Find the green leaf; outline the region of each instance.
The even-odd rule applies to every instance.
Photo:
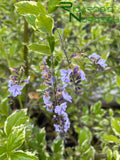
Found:
[[[91,140],[92,136],[92,135],[89,129],[87,128],[80,130],[79,137],[79,145],[83,147],[86,142],[89,144]]]
[[[103,139],[109,142],[114,143],[120,143],[120,140],[116,137],[112,135],[105,135],[107,136],[103,136]]]
[[[120,88],[120,78],[117,74],[116,76],[116,81],[119,88]]]
[[[52,63],[51,65],[51,56],[48,56],[46,60],[48,66],[51,67]],[[54,64],[55,66],[55,63]]]
[[[107,95],[105,97],[106,102],[108,103],[112,101],[113,99],[113,95],[111,94]]]
[[[51,51],[52,53],[54,50],[55,42],[54,37],[55,36],[48,36],[47,39],[48,40]]]
[[[119,105],[120,103],[120,97],[116,97],[116,101]]]
[[[33,15],[26,15],[25,17],[27,21],[33,28],[34,30],[36,28],[35,23],[35,19],[37,18]]]
[[[101,105],[101,101],[99,101],[97,102],[91,106],[91,112],[94,113],[99,114]]]
[[[57,4],[58,6],[61,0],[49,0],[48,13],[51,13],[55,11],[58,7]]]
[[[114,132],[116,135],[120,136],[120,121],[115,118],[112,118],[111,123],[112,128]]]
[[[108,56],[109,58],[110,52],[108,52],[103,54],[102,54],[101,58],[105,60],[107,60]]]
[[[22,109],[22,110],[17,111],[10,115],[5,122],[4,130],[7,135],[9,135],[10,134],[13,127],[16,127],[24,123],[28,120],[28,117],[26,116],[27,110],[26,109]]]
[[[21,151],[18,151],[14,152],[14,153],[10,155],[11,160],[38,160],[38,158],[30,153],[28,152],[26,153]]]
[[[41,3],[33,1],[22,1],[17,3],[16,2],[15,6],[18,13],[22,15],[32,14],[37,16],[39,14],[47,14],[47,12],[45,8]]]
[[[116,149],[114,152],[113,150],[113,156],[115,160],[119,160],[120,156],[119,157],[119,153]]]
[[[48,87],[43,85],[42,85],[35,91],[39,92],[43,91]]]
[[[3,144],[4,145],[0,146],[0,157],[6,153],[6,146]]]
[[[17,127],[13,129],[15,130],[9,135],[7,143],[7,147],[8,149],[6,150],[11,151],[12,151],[18,148],[23,144],[25,137],[25,128],[23,127],[24,128]]]
[[[29,45],[28,48],[29,49],[36,52],[40,53],[44,55],[50,55],[51,53],[49,46],[45,45],[38,44],[34,43],[33,43]]]
[[[10,46],[9,53],[12,57],[13,55],[14,54],[15,54],[17,46],[17,45],[18,44],[14,43]]]
[[[6,154],[5,154],[1,156],[0,155],[0,160],[8,160],[8,158]]]
[[[62,144],[63,146],[62,141],[63,140],[56,139],[53,144],[53,149],[54,153],[60,152],[62,149]]]
[[[37,18],[36,21],[36,26],[41,32],[48,33],[52,33],[53,23],[53,19],[50,17],[49,16],[40,14]]]
[[[113,150],[109,149],[107,151],[107,160],[112,160],[112,151]]]
[[[7,117],[5,115],[1,115],[0,113],[0,128],[4,127],[4,123]]]

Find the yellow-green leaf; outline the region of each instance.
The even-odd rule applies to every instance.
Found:
[[[39,30],[42,32],[47,33],[52,33],[53,23],[53,19],[50,17],[49,16],[40,14],[37,18],[36,21],[36,26],[38,29]]]

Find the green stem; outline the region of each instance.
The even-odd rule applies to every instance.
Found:
[[[22,97],[18,96],[19,104],[20,104],[20,108],[23,109],[22,100],[21,102],[21,98]]]
[[[25,74],[28,78],[29,73],[29,69],[28,56],[28,50],[27,46],[28,40],[28,24],[25,18],[26,17],[22,17],[24,18],[24,44],[25,42],[24,47],[24,54],[23,52],[24,56],[25,70]],[[28,100],[27,96],[28,92],[28,85],[29,87],[28,83],[25,88],[26,90],[25,89],[26,94],[26,98],[25,102],[29,101]]]
[[[25,68],[25,75],[28,76],[28,71],[29,67],[28,62],[28,50],[26,45],[28,42],[28,24],[25,18],[24,19],[24,44],[25,42],[24,49],[24,54],[23,52],[24,56]]]

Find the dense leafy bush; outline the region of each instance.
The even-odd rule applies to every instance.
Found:
[[[119,160],[120,156],[119,152],[120,148],[120,109],[120,73],[119,36],[120,32],[119,27],[119,2],[113,1],[107,2],[103,0],[97,1],[73,1],[75,2],[65,1],[67,7],[63,6],[60,0],[41,0],[32,1],[0,0],[0,16],[1,20],[0,29],[0,80],[1,84],[0,101],[0,160],[38,160],[60,160],[64,159],[75,160]],[[90,17],[109,17],[108,19],[101,22],[93,20]],[[90,8],[95,6],[99,11],[97,12]],[[81,22],[79,19],[80,11],[82,18]],[[113,9],[111,12],[108,8]],[[68,6],[69,3],[72,7]],[[86,17],[88,17],[86,22]]]

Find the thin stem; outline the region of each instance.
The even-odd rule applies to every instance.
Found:
[[[25,42],[23,54],[24,54],[25,70],[25,74],[28,78],[29,73],[29,69],[28,58],[28,49],[26,45],[27,42],[28,44],[28,24],[25,18],[26,17],[22,17],[24,18],[24,44]],[[28,86],[29,86],[27,83],[26,88],[26,101],[25,99],[26,103],[28,100],[27,96],[28,92]]]
[[[28,71],[29,67],[28,62],[28,49],[26,45],[27,42],[28,44],[28,24],[25,18],[23,16],[24,20],[24,44],[25,42],[24,49],[24,54],[23,52],[24,56],[25,68],[25,75],[28,76]]]
[[[22,97],[18,96],[19,104],[20,104],[20,108],[23,109],[22,100],[21,102],[21,98]]]
[[[57,28],[58,35],[59,35],[62,46],[63,50],[67,60],[69,67],[70,68],[71,68],[70,65],[71,64],[68,58],[67,53],[65,49],[63,41],[61,36]]]
[[[60,39],[64,53],[66,57],[70,70],[71,68],[71,62],[70,62],[66,51],[64,45],[62,38],[58,30],[59,29],[56,29],[60,38]],[[72,77],[74,85],[76,86],[73,74],[72,73]]]
[[[52,66],[52,70],[53,82],[53,87],[55,100],[55,107],[57,105],[57,101],[56,92],[56,82],[54,69],[53,60],[53,55],[52,53],[51,60]]]

